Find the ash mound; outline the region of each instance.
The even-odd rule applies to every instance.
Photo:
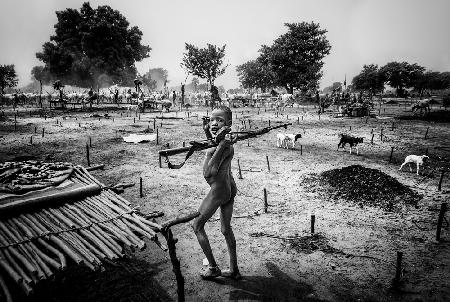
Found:
[[[423,196],[399,182],[394,178],[376,169],[372,169],[357,165],[352,165],[343,168],[326,171],[317,176],[317,180],[316,184],[322,188],[320,189],[325,189],[323,193],[335,200],[345,200],[357,204],[362,207],[367,206],[371,206],[381,208],[387,211],[400,210],[404,205],[417,206],[417,203]]]

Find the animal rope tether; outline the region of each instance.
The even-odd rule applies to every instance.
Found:
[[[199,151],[207,149],[219,145],[210,139],[206,140],[200,141],[190,141],[191,146],[187,147],[175,148],[171,149],[167,149],[159,151],[159,156],[165,157],[165,161],[166,161],[170,169],[180,169],[185,163],[193,154],[195,151]],[[258,136],[269,132],[269,131],[283,127],[286,129],[288,125],[292,125],[292,123],[286,123],[275,126],[262,128],[262,129],[244,132],[230,132],[229,135],[236,135],[236,141],[244,140]],[[169,159],[169,155],[170,156],[179,154],[187,152],[187,153],[183,162],[179,164],[172,164]]]

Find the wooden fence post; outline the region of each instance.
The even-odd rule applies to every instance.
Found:
[[[438,219],[436,235],[436,240],[439,241],[440,241],[440,238],[442,225],[444,218],[445,213],[447,210],[447,203],[442,203],[441,206]]]

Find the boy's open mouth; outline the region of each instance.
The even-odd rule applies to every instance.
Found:
[[[219,129],[215,127],[211,128],[211,133],[216,134]]]

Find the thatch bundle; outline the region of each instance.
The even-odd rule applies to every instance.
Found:
[[[74,193],[66,195],[55,195],[57,198],[46,198],[44,207],[35,204],[33,207],[23,207],[23,202],[16,202],[21,205],[20,211],[0,210],[0,267],[1,275],[10,277],[28,294],[32,292],[34,284],[53,275],[58,270],[64,269],[69,262],[85,265],[93,270],[98,269],[104,259],[114,260],[124,256],[124,247],[137,248],[141,249],[145,248],[144,236],[157,242],[156,232],[162,230],[161,226],[139,215],[130,207],[130,203],[94,178],[90,173],[80,166],[75,166],[69,180],[83,188],[91,188],[90,193],[83,194],[79,199]],[[30,202],[42,201],[41,197]],[[4,283],[0,283],[4,288]]]

